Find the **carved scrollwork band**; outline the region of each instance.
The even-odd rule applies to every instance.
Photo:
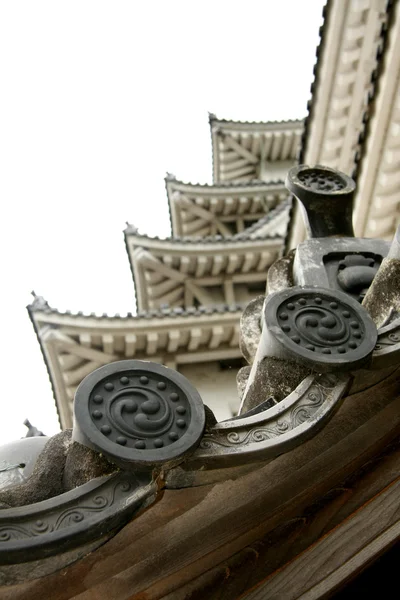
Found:
[[[136,475],[126,472],[92,481],[76,489],[51,499],[21,508],[4,509],[0,511],[0,565],[16,564],[45,557],[52,553],[60,553],[79,546],[83,543],[112,532],[127,521],[136,511],[154,498],[156,493],[156,485],[146,474]]]
[[[270,458],[290,449],[317,431],[337,407],[348,386],[350,379],[347,375],[330,373],[308,377],[283,401],[266,411],[250,416],[218,423],[204,435],[199,447],[189,461],[201,460],[216,466],[225,466],[239,462]]]
[[[371,367],[374,369],[378,369],[398,364],[400,357],[400,318],[394,321],[390,324],[383,327],[378,330],[378,336],[377,343],[374,350],[372,358],[372,363]]]

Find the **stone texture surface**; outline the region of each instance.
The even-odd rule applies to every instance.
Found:
[[[400,315],[400,260],[395,258],[386,258],[383,261],[375,277],[373,282],[366,295],[363,302],[363,306],[369,313],[378,328]]]
[[[261,336],[261,313],[265,298],[264,296],[258,296],[247,305],[242,314],[240,322],[240,328],[241,332],[240,339],[240,349],[244,357],[250,364],[253,362]]]
[[[86,483],[92,479],[109,474],[118,470],[117,466],[111,463],[101,454],[76,442],[72,442],[66,458],[63,480],[64,491],[68,491]]]
[[[32,474],[24,483],[6,490],[0,494],[0,508],[7,508],[27,505],[42,501],[60,494],[64,492],[63,481],[63,475],[67,453],[71,444],[71,430],[65,430],[51,438],[39,456]]]
[[[239,397],[241,399],[242,399],[247,383],[251,370],[251,366],[245,366],[240,369],[237,374],[236,378]]]
[[[50,439],[39,456],[32,474],[25,482],[7,489],[0,493],[0,508],[9,508],[33,504],[54,497],[81,485],[97,477],[109,474],[117,470],[116,466],[110,463],[101,455],[71,440],[72,430],[66,430],[50,438]]]
[[[266,357],[258,364],[253,382],[247,392],[245,399],[241,408],[241,414],[250,410],[258,405],[269,397],[273,397],[276,402],[281,401],[295,389],[301,382],[306,377],[311,373],[310,369],[299,364],[271,357]]]
[[[291,250],[289,254],[279,259],[272,264],[268,271],[267,280],[267,292],[268,294],[285,289],[294,285],[293,274],[293,265],[295,253],[295,250]]]

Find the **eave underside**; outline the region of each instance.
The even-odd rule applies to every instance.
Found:
[[[241,185],[207,186],[185,184],[176,180],[167,180],[167,190],[170,208],[173,236],[216,236],[231,237],[243,232],[275,208],[286,198],[288,194],[283,182]]]
[[[312,86],[312,98],[309,104],[309,113],[305,123],[305,133],[300,154],[301,162],[307,164],[321,164],[336,168],[350,175],[355,172],[360,154],[365,125],[376,86],[376,74],[389,17],[387,0],[366,0],[358,2],[347,0],[336,2],[329,0],[326,8],[320,46],[317,52],[318,61],[315,72],[315,80]],[[293,210],[288,238],[287,249],[293,248],[305,238],[305,230],[300,212],[296,203]],[[366,225],[362,227],[356,215],[355,226],[357,236],[366,236],[371,229]],[[370,208],[364,204],[364,211],[369,212]],[[377,229],[373,235],[379,235]],[[380,177],[378,171],[374,176]]]
[[[168,240],[154,240],[127,235],[127,246],[134,276],[137,301],[139,310],[147,310],[161,308],[165,306],[177,306],[181,307],[243,304],[259,293],[264,293],[268,267],[279,257],[283,242],[282,238],[227,241],[216,243],[179,243]]]
[[[148,319],[128,318],[100,318],[63,314],[52,310],[31,312],[31,317],[34,323],[51,381],[62,428],[72,427],[72,406],[75,390],[84,377],[99,367],[114,361],[128,359],[151,360],[179,370],[179,365],[204,362],[227,360],[240,357],[239,344],[239,324],[241,309],[237,307],[231,311],[221,311],[210,314],[180,316]]]
[[[355,216],[354,223],[356,235],[370,237],[378,237],[390,240],[400,222],[400,59],[400,7],[398,1],[394,5],[387,37],[385,41],[384,50],[376,92],[370,106],[371,117],[362,151],[355,205]]]
[[[303,121],[297,121],[262,123],[244,123],[211,119],[210,123],[213,149],[213,175],[214,183],[225,182],[240,182],[256,180],[271,181],[284,178],[286,172],[295,163],[303,129]]]

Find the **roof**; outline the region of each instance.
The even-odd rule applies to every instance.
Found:
[[[312,96],[306,128],[308,134],[304,141],[302,155],[304,162],[312,164],[317,163],[336,168],[352,176],[355,167],[356,153],[359,146],[359,135],[363,128],[364,113],[368,103],[368,94],[372,87],[372,73],[376,67],[378,50],[382,42],[382,27],[386,19],[386,0],[379,0],[373,3],[367,2],[353,2],[349,0],[339,4],[329,0],[324,12],[325,18],[321,34],[321,42],[317,53],[318,59],[312,91]]]
[[[287,194],[285,200],[283,200],[274,208],[248,228],[242,233],[239,232],[235,237],[240,240],[243,237],[253,239],[267,237],[277,234],[283,238],[286,234],[289,216],[289,211],[291,204],[290,198]]]
[[[398,175],[400,163],[400,3],[388,2],[387,19],[382,28],[381,35],[382,43],[378,50],[376,70],[372,74],[373,87],[370,94],[368,107],[364,119],[365,123],[359,152],[358,167],[359,176],[355,199],[355,208],[354,225],[356,234],[360,236],[375,237],[391,240],[400,221],[400,180]]]
[[[181,364],[219,360],[239,357],[239,323],[243,305],[202,307],[186,310],[178,309],[165,309],[134,316],[98,316],[79,313],[61,312],[35,299],[28,309],[43,355],[50,378],[62,428],[72,427],[72,402],[76,388],[85,376],[100,366],[118,360],[133,358],[168,364],[172,362],[175,368]]]
[[[128,229],[125,233],[126,244],[134,279],[139,310],[158,308],[163,305],[188,307],[192,305],[233,304],[249,301],[254,295],[247,292],[248,286],[252,287],[265,284],[268,267],[279,257],[283,240],[280,236],[245,238],[234,237],[228,238],[210,238],[205,240],[201,238],[168,239],[150,238]]]
[[[369,102],[369,95],[373,87],[373,75],[375,71],[384,34],[384,25],[388,19],[387,0],[378,0],[374,2],[354,2],[350,0],[335,2],[328,0],[324,10],[324,21],[321,31],[321,39],[317,51],[317,60],[314,70],[314,80],[311,87],[311,93],[299,157],[302,164],[321,164],[338,169],[350,175],[354,173],[360,148],[360,135],[364,129],[365,117]],[[294,247],[305,238],[305,229],[296,203],[294,205],[288,234],[287,249]]]
[[[288,194],[283,181],[270,182],[234,183],[224,183],[212,185],[185,183],[170,175],[165,179],[169,205],[173,236],[181,237],[190,236],[200,236],[205,237],[214,236],[218,234],[228,238],[243,232],[277,206]]]
[[[210,115],[210,122],[213,157],[213,178],[215,183],[234,181],[271,180],[282,179],[287,170],[292,166],[296,158],[303,129],[303,120],[298,120],[267,122],[248,122],[221,120],[216,118],[215,115]]]

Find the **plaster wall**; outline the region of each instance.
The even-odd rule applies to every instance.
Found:
[[[237,414],[240,402],[236,385],[236,376],[238,369],[234,368],[221,369],[220,362],[208,362],[184,365],[179,366],[179,371],[193,384],[198,391],[204,402],[214,413],[218,421],[227,419]]]

